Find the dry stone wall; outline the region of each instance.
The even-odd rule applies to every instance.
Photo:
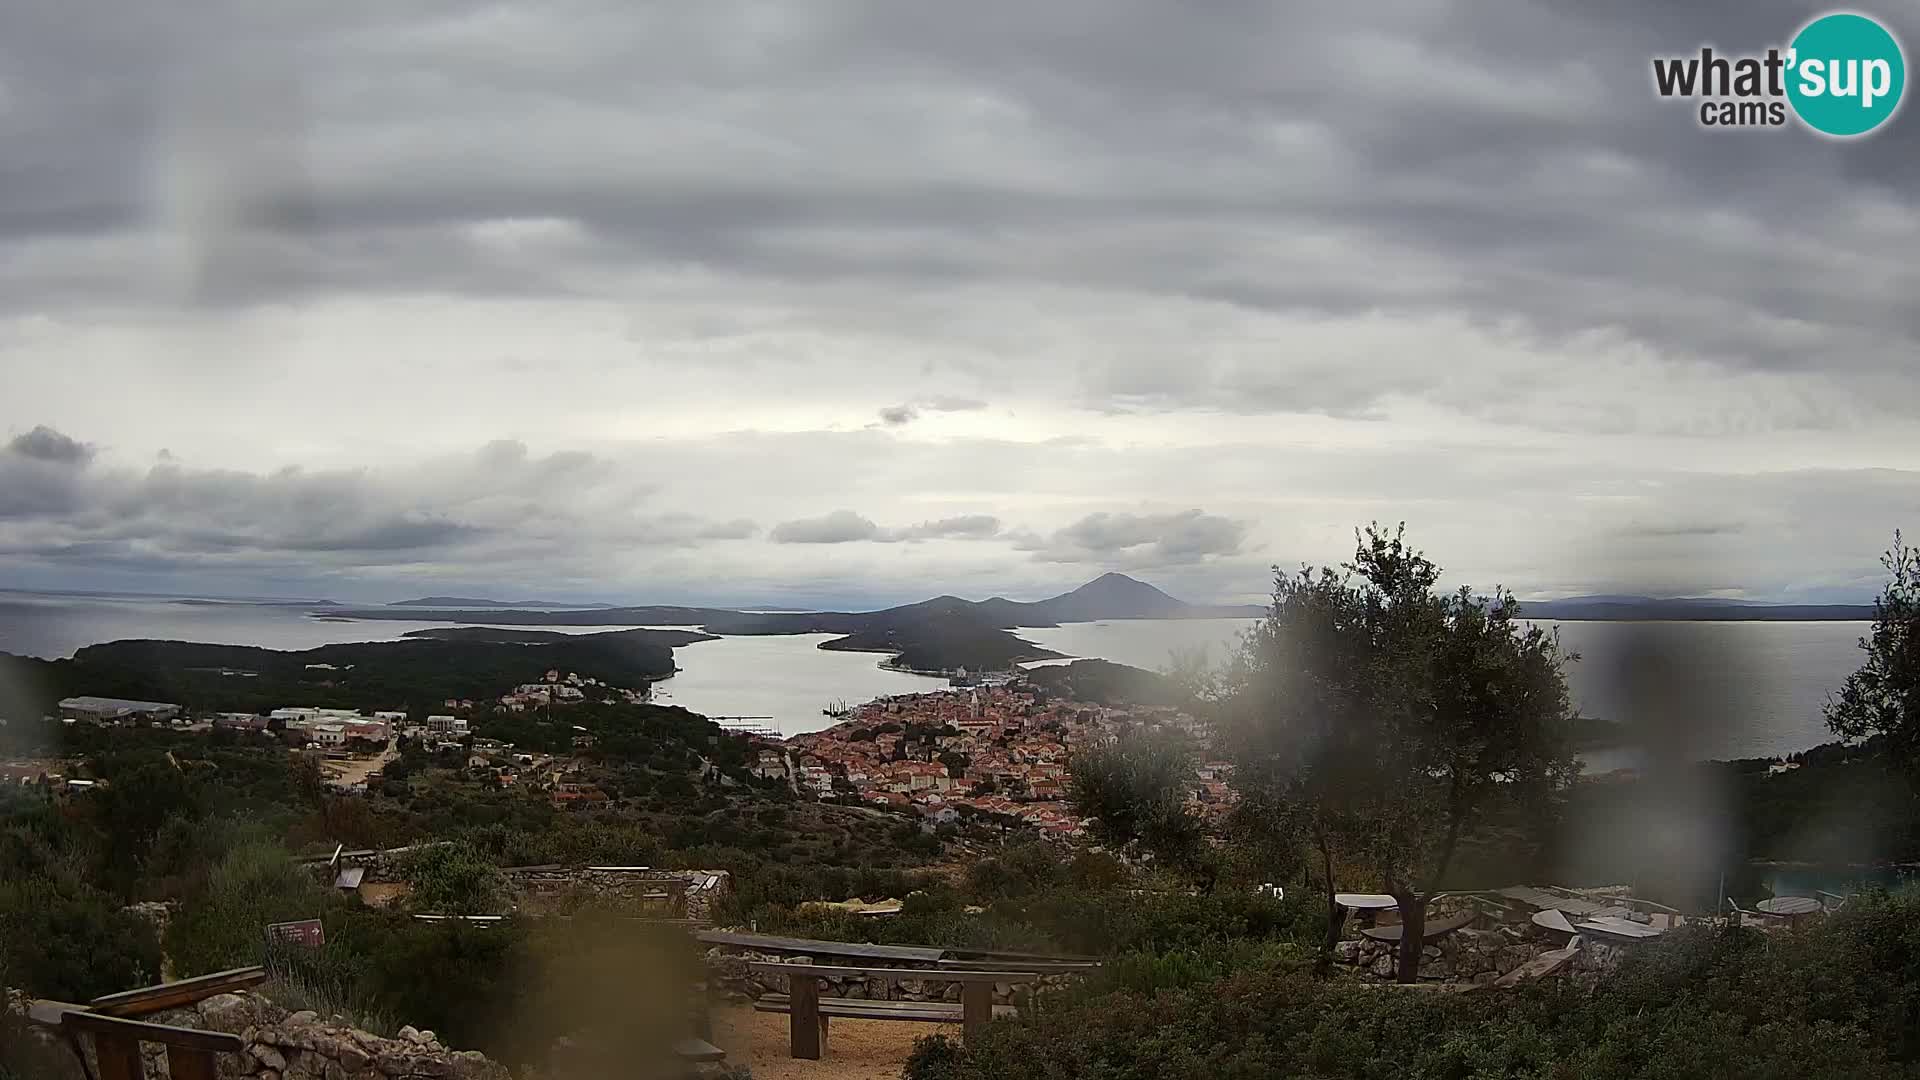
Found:
[[[1424,947],[1419,976],[1422,982],[1448,982],[1490,985],[1548,953],[1562,948],[1565,942],[1508,928],[1494,930],[1460,929]],[[1341,941],[1335,948],[1335,958],[1366,980],[1392,981],[1396,977],[1398,944],[1361,937]],[[1612,971],[1620,961],[1622,949],[1599,942],[1583,941],[1564,973],[1576,977],[1599,975]]]
[[[750,1001],[769,994],[787,994],[789,978],[776,973],[755,973],[748,966],[756,962],[832,965],[851,962],[852,966],[912,969],[917,965],[905,963],[895,964],[869,959],[850,961],[832,956],[810,957],[791,954],[774,954],[715,947],[707,950],[706,961],[710,984],[722,998],[740,1002]],[[962,984],[938,978],[936,972],[928,972],[928,978],[907,978],[847,976],[821,978],[822,996],[853,999],[928,1002],[960,1002]],[[1062,985],[1074,979],[1074,975],[1054,974],[1037,979],[994,983],[994,999],[997,1004],[1014,1004],[1022,995],[1038,988]]]
[[[511,1080],[509,1069],[477,1052],[453,1050],[439,1043],[433,1033],[402,1027],[398,1038],[389,1039],[356,1029],[339,1020],[325,1020],[312,1011],[289,1012],[255,993],[213,995],[190,1008],[154,1015],[154,1022],[226,1032],[240,1036],[248,1045],[241,1053],[220,1055],[219,1077],[268,1080]],[[164,1053],[158,1047],[142,1044],[149,1078],[166,1077]]]

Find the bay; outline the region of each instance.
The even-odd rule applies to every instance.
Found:
[[[1830,740],[1820,709],[1860,661],[1856,641],[1869,627],[1859,622],[1558,623],[1564,646],[1582,657],[1568,668],[1570,687],[1583,714],[1604,719],[1628,719],[1619,665],[1634,650],[1670,661],[1674,697],[1692,704],[1669,725],[1680,752],[1699,758],[1765,757],[1793,753]],[[0,652],[60,658],[87,644],[127,638],[155,638],[302,649],[330,643],[394,640],[411,630],[448,624],[423,621],[364,622],[311,618],[303,606],[197,602],[151,597],[75,597],[0,591]],[[773,717],[772,725],[791,735],[830,724],[822,710],[839,701],[856,704],[879,696],[939,689],[942,681],[881,669],[875,654],[826,651],[816,647],[830,635],[723,637],[675,650],[680,673],[657,686],[661,701],[708,715]],[[1166,669],[1174,652],[1202,648],[1214,664],[1224,659],[1251,620],[1116,620],[1019,630],[1021,637],[1072,657],[1096,657],[1154,670]],[[1587,755],[1590,768],[1602,769],[1634,764],[1631,755],[1605,750]],[[621,628],[611,627],[546,627],[580,634]]]

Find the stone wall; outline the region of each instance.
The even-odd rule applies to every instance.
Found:
[[[737,1002],[751,1001],[765,995],[788,993],[788,980],[784,975],[753,972],[748,965],[755,962],[834,965],[912,969],[920,966],[912,963],[822,956],[817,958],[788,954],[772,954],[716,947],[707,950],[706,961],[710,985],[719,996]],[[847,976],[822,978],[822,996],[864,1000],[927,1001],[960,1002],[962,984],[937,978],[937,972],[928,972],[928,978],[904,978]],[[1023,995],[1038,988],[1062,985],[1077,977],[1070,974],[1050,974],[1037,979],[995,983],[994,999],[997,1004],[1013,1004]]]
[[[507,1068],[475,1051],[457,1051],[441,1045],[433,1033],[402,1027],[399,1038],[389,1039],[352,1028],[339,1019],[325,1020],[312,1011],[288,1012],[257,994],[216,994],[191,1007],[146,1017],[152,1022],[226,1032],[242,1037],[248,1049],[219,1057],[219,1077],[259,1080],[421,1080],[512,1080]],[[143,1043],[148,1078],[167,1077],[163,1048]]]
[[[1448,982],[1490,985],[1545,954],[1563,948],[1566,942],[1554,936],[1508,928],[1490,930],[1463,928],[1425,946],[1419,975],[1421,982]],[[1398,944],[1361,937],[1341,941],[1335,948],[1335,958],[1366,980],[1391,981],[1396,977]],[[1617,967],[1623,952],[1622,948],[1584,939],[1564,973],[1575,978],[1590,977],[1610,972]]]
[[[585,895],[597,900],[641,904],[649,893],[680,891],[684,900],[686,917],[710,922],[714,907],[731,892],[731,879],[728,871],[652,869],[637,871],[584,867],[540,866],[508,868],[505,873],[523,904],[535,906],[558,901],[572,895]]]

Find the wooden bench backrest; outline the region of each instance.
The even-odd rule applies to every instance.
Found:
[[[264,968],[256,966],[229,970],[163,984],[97,997],[89,1003],[91,1011],[111,1016],[135,1017],[185,1006],[215,995],[245,989],[265,981],[267,974]]]
[[[148,1023],[74,1009],[61,1016],[61,1028],[90,1036],[94,1041],[99,1080],[145,1080],[139,1045],[143,1041],[167,1047],[168,1072],[172,1080],[216,1080],[216,1054],[241,1052],[247,1045],[237,1035]]]
[[[879,977],[894,980],[907,979],[964,983],[1032,981],[1040,976],[1033,971],[981,971],[932,968],[904,969],[900,968],[786,964],[776,962],[760,961],[749,963],[750,970],[757,974],[778,974],[820,977]]]

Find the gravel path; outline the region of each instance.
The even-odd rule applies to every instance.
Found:
[[[728,1052],[728,1061],[748,1064],[756,1080],[897,1080],[916,1038],[940,1032],[958,1039],[961,1026],[882,1020],[833,1019],[821,1061],[793,1060],[788,1055],[789,1019],[786,1015],[754,1012],[750,1006],[725,1006],[714,1009],[715,1043]]]

